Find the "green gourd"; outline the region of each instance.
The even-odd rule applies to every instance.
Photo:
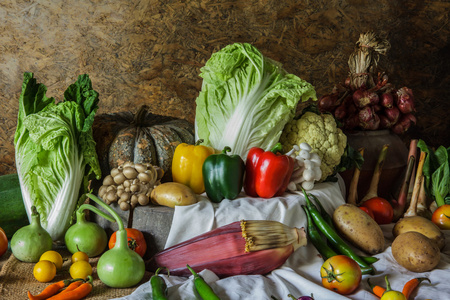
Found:
[[[96,223],[87,221],[85,215],[85,209],[90,210],[108,220],[112,222],[116,222],[112,217],[93,206],[89,204],[83,204],[76,210],[76,223],[68,229],[65,235],[65,243],[67,248],[72,254],[78,251],[81,251],[85,253],[90,257],[95,257],[103,253],[108,243],[108,238],[104,229]]]
[[[38,262],[43,253],[52,249],[53,242],[51,237],[47,231],[41,226],[40,220],[40,216],[35,206],[31,206],[31,211],[32,211],[30,224],[21,228],[15,232],[11,240],[11,249],[14,256],[21,261],[26,262]]]
[[[91,194],[86,194],[90,199],[97,200],[100,205],[109,213],[114,217],[118,225],[118,230],[116,233],[116,243],[114,247],[101,255],[97,264],[97,273],[100,280],[109,287],[116,288],[126,288],[131,287],[139,283],[145,275],[145,264],[141,256],[129,248],[127,234],[120,216],[110,207],[95,196]]]

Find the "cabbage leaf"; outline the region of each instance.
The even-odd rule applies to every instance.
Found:
[[[47,90],[46,86],[37,82],[32,73],[25,73],[19,103],[19,108],[17,126],[14,138],[16,165],[21,187],[24,204],[29,218],[31,214],[31,206],[35,206],[40,214],[42,226],[48,231],[54,241],[62,240],[66,231],[71,223],[74,212],[84,198],[81,197],[88,191],[89,180],[95,177],[100,180],[101,173],[92,133],[92,129],[95,113],[98,108],[98,93],[92,89],[91,82],[87,74],[80,75],[75,83],[69,86],[65,92],[63,101],[56,103],[54,98],[48,98],[46,94]]]
[[[238,154],[245,161],[249,149],[253,147],[259,147],[269,151],[278,142],[285,124],[293,118],[299,101],[318,100],[313,86],[309,83],[292,74],[288,74],[279,63],[262,55],[260,51],[250,44],[235,43],[227,46],[212,55],[202,68],[200,75],[203,79],[202,88],[196,100],[196,109],[195,124],[196,140],[203,139],[203,144],[221,151],[226,146],[231,147],[231,154]]]

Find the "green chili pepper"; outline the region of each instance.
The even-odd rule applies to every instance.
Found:
[[[314,201],[319,207],[320,213],[326,222],[334,229],[335,229],[334,224],[332,218],[327,212],[322,205],[320,201],[315,195],[311,194],[309,194],[314,200]]]
[[[164,268],[158,268],[155,273],[150,279],[150,283],[152,290],[152,299],[155,300],[167,300],[167,286],[163,278],[158,275],[160,270]]]
[[[317,209],[315,205],[311,202],[306,193],[304,189],[303,191],[306,201],[306,205],[315,224],[320,232],[322,232],[331,243],[334,248],[340,253],[349,257],[356,261],[360,266],[362,272],[372,274],[374,273],[373,267],[369,266],[363,259],[356,254],[354,252],[350,247],[336,232],[323,218],[320,213]]]
[[[306,214],[307,220],[307,230],[308,236],[314,246],[318,251],[321,255],[324,261],[333,256],[337,255],[337,253],[327,245],[327,244],[323,239],[319,232],[315,226],[312,220],[310,213],[306,207],[302,205],[302,207],[304,210]]]
[[[187,264],[187,268],[190,270],[194,277],[194,285],[198,293],[201,297],[204,300],[220,300],[220,299],[215,293],[212,288],[208,285],[202,277],[198,274],[188,265]]]
[[[213,154],[207,157],[203,163],[202,170],[205,188],[208,198],[212,201],[217,203],[225,199],[233,200],[238,196],[242,189],[245,170],[245,163],[239,155],[227,155],[227,152],[231,151],[231,147],[225,147],[221,154]]]

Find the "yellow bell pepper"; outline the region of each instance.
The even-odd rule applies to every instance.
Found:
[[[205,160],[208,156],[215,153],[215,150],[211,147],[199,145],[200,141],[193,145],[191,145],[184,143],[179,144],[176,148],[173,156],[172,165],[172,177],[174,182],[181,183],[191,188],[195,193],[199,194],[203,193],[205,189],[202,172],[202,167]]]

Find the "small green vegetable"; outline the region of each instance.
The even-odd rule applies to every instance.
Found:
[[[97,223],[86,221],[85,214],[86,209],[90,210],[96,213],[111,222],[116,222],[112,217],[93,206],[89,204],[82,204],[76,212],[77,222],[70,227],[65,234],[65,243],[68,249],[72,254],[78,251],[81,251],[85,253],[90,257],[95,257],[103,253],[108,243],[108,237],[104,229],[99,225]]]
[[[52,249],[52,240],[48,232],[41,226],[40,219],[40,215],[37,211],[36,207],[32,205],[31,210],[32,212],[30,225],[25,226],[16,231],[11,240],[11,249],[14,256],[21,261],[26,262],[38,262],[41,255],[45,252]]]
[[[167,300],[167,286],[164,280],[160,275],[159,277],[159,271],[164,268],[158,268],[155,273],[151,278],[150,280],[150,284],[152,289],[152,299],[155,300]]]
[[[141,256],[137,253],[129,248],[128,243],[127,231],[125,229],[121,218],[111,207],[92,194],[87,194],[88,197],[97,203],[110,214],[113,216],[117,223],[118,229],[116,232],[116,243],[114,247],[102,254],[97,264],[97,273],[101,281],[109,287],[118,288],[127,288],[135,285],[141,281],[145,273],[145,264]]]
[[[186,265],[187,267],[191,272],[194,276],[194,284],[197,291],[203,300],[220,300],[220,299],[215,293],[211,287],[207,284],[203,278],[199,275],[188,265]]]

